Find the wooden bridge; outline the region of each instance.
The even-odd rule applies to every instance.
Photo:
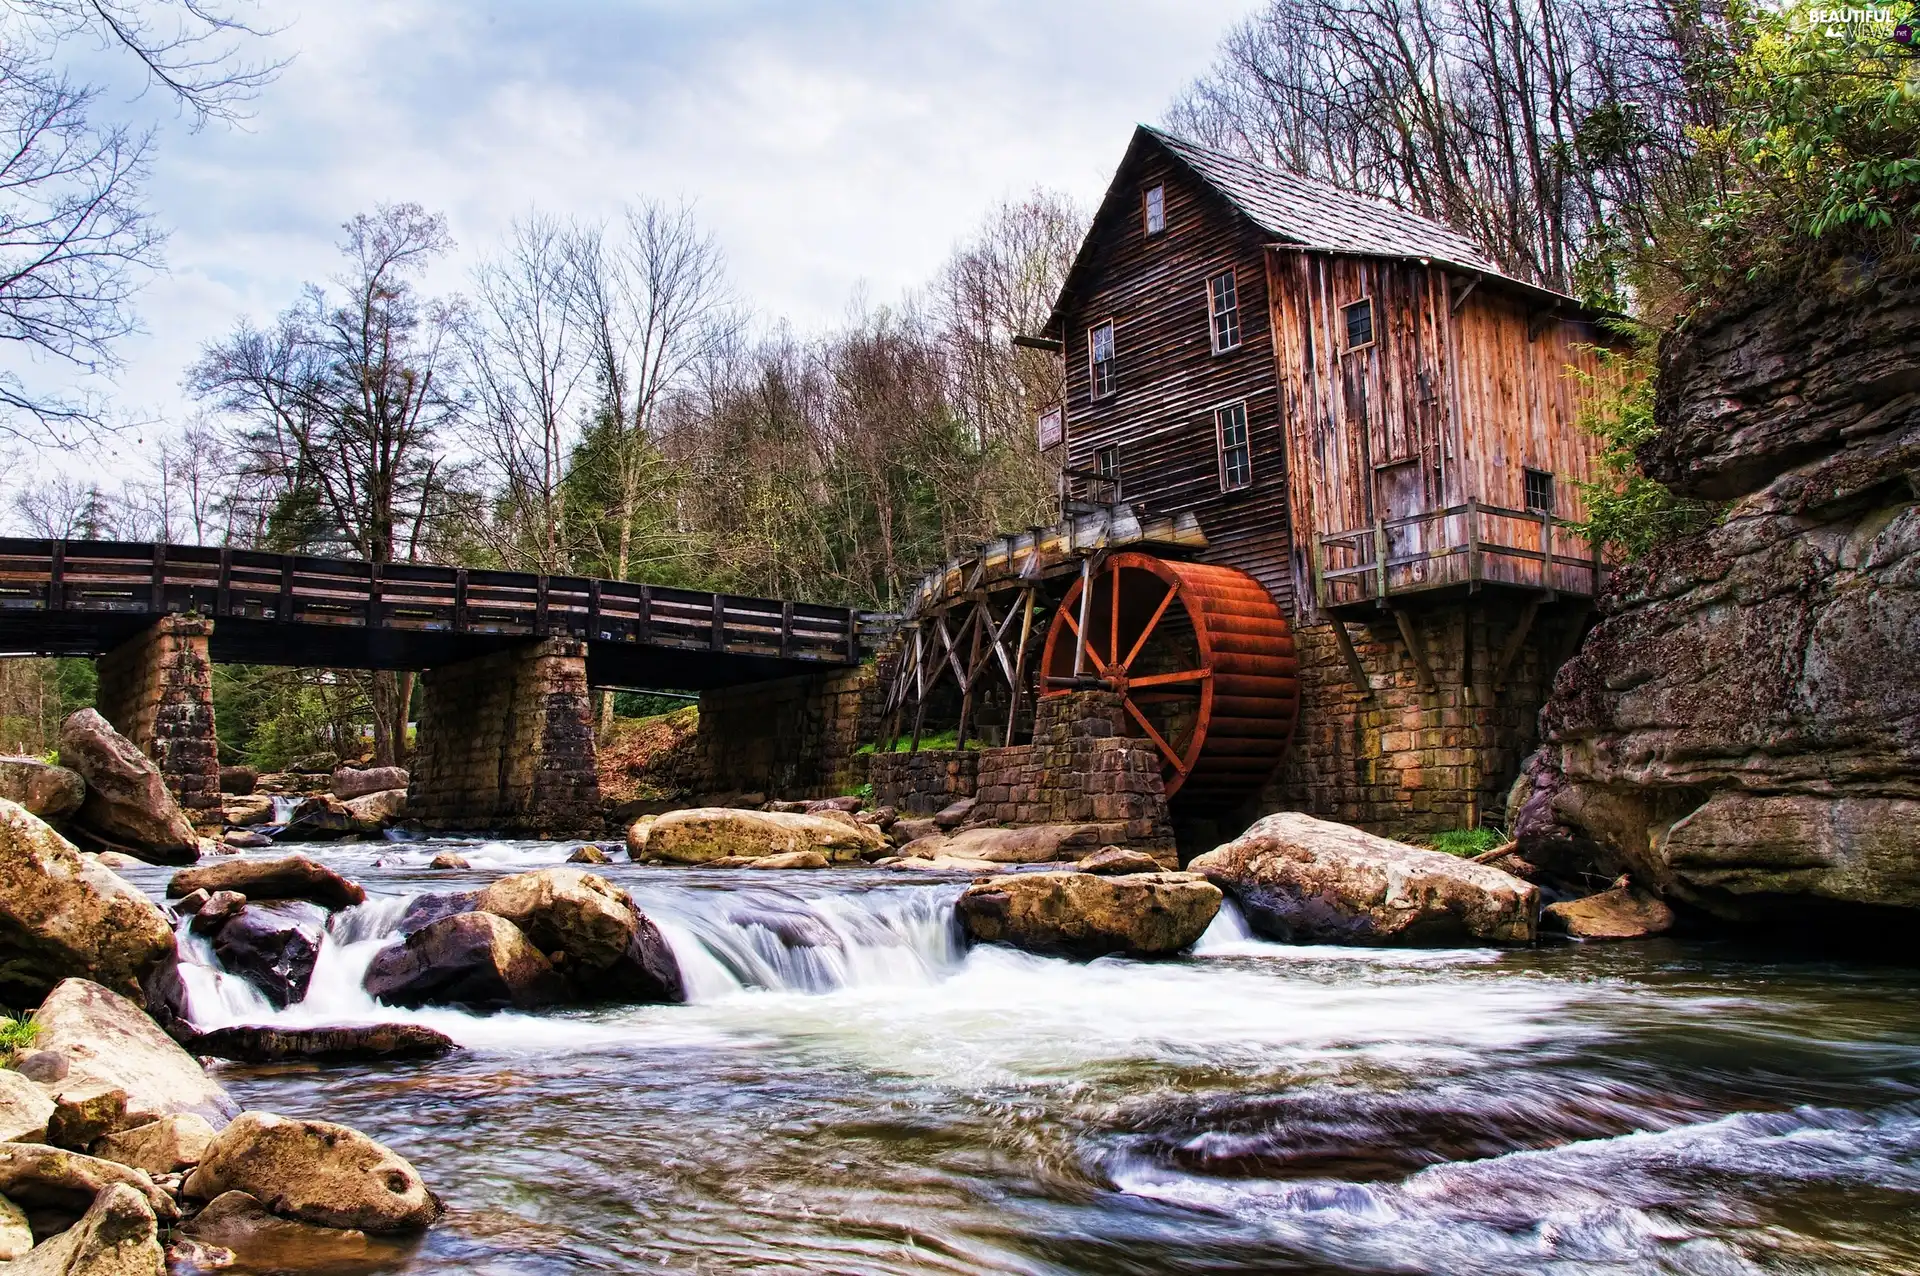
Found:
[[[549,637],[584,640],[591,686],[707,690],[860,663],[861,620],[854,609],[586,578],[405,563],[380,563],[227,548],[120,542],[0,539],[0,651],[16,655],[100,655],[125,643],[163,615],[191,613],[213,620],[209,656],[217,662],[339,668],[421,670],[445,666]]]

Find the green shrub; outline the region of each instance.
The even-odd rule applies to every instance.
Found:
[[[0,1016],[0,1057],[10,1056],[31,1046],[39,1033],[39,1025],[29,1020]]]

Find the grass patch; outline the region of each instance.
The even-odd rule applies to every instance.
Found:
[[[1448,854],[1463,857],[1469,857],[1484,853],[1504,844],[1506,836],[1497,830],[1485,828],[1447,830],[1429,835],[1424,841],[1429,848]]]
[[[957,748],[957,727],[938,733],[922,733],[919,746],[921,751],[950,750]],[[908,752],[911,740],[911,733],[902,733],[891,752]],[[880,751],[877,743],[867,743],[856,750],[860,754],[871,754]],[[984,747],[977,738],[969,738],[966,748],[979,749]]]
[[[10,1056],[31,1046],[38,1036],[39,1025],[29,1020],[0,1016],[0,1055]]]

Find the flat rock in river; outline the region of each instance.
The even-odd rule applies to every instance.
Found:
[[[306,856],[295,854],[275,858],[234,860],[182,870],[174,875],[167,888],[168,897],[181,897],[201,888],[211,893],[224,890],[242,893],[250,900],[308,900],[329,909],[341,909],[365,902],[366,896],[363,888]]]
[[[204,1073],[199,1064],[133,1002],[101,986],[82,979],[68,979],[53,989],[31,1019],[39,1028],[35,1043],[41,1053],[58,1052],[70,1068],[63,1085],[75,1088],[95,1083],[118,1088],[127,1093],[129,1121],[137,1124],[180,1113],[198,1113],[218,1127],[239,1110],[227,1093]]]
[[[1660,899],[1623,884],[1595,895],[1549,905],[1543,913],[1542,924],[1546,929],[1563,931],[1574,937],[1593,940],[1620,940],[1649,937],[1665,933],[1673,927],[1675,920],[1673,910]]]
[[[82,976],[130,994],[173,950],[173,937],[165,915],[141,892],[98,862],[89,862],[63,837],[17,804],[0,798],[0,1000],[12,1005],[33,1004],[65,977]]]
[[[1496,868],[1369,834],[1348,826],[1290,812],[1263,817],[1239,838],[1193,860],[1188,866],[1234,896],[1255,931],[1283,942],[1379,945],[1526,943],[1534,940],[1538,889]]]
[[[301,1059],[322,1062],[357,1062],[441,1057],[456,1048],[451,1037],[420,1024],[375,1024],[313,1027],[278,1027],[267,1025],[233,1026],[195,1035],[191,1044],[195,1052],[225,1059],[256,1063]]]
[[[756,858],[799,851],[817,850],[835,862],[847,862],[887,846],[886,837],[878,830],[837,811],[812,814],[771,812],[725,808],[695,808],[671,812],[651,822],[642,850],[648,857],[684,864],[699,864],[717,859],[740,856]]]
[[[1110,954],[1150,957],[1169,956],[1191,945],[1203,934],[1220,907],[1222,892],[1197,874],[1172,872],[1104,876],[1072,870],[998,876],[973,883],[961,896],[955,908],[964,930],[976,941],[1089,959]]]
[[[1013,827],[982,826],[962,829],[954,833],[926,836],[902,846],[900,853],[909,857],[966,859],[1001,864],[1072,862],[1100,848],[1127,840],[1124,823],[1062,823]]]

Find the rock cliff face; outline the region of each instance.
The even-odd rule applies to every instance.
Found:
[[[1661,550],[1615,576],[1600,623],[1559,677],[1541,720],[1547,747],[1529,764],[1533,787],[1516,821],[1523,854],[1536,863],[1620,871],[1678,901],[1735,923],[1791,915],[1835,921],[1864,908],[1920,909],[1920,391],[1920,280],[1887,280],[1837,264],[1819,287],[1728,308],[1663,345],[1657,403],[1661,434],[1640,455],[1646,471],[1681,492],[1733,502],[1721,525]]]

